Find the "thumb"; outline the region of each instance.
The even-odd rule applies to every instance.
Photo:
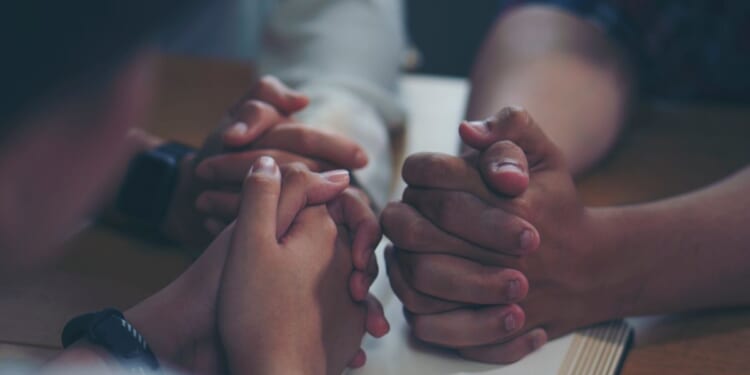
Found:
[[[486,184],[494,190],[499,193],[509,197],[515,197],[519,196],[525,192],[529,184],[529,177],[527,160],[523,151],[511,141],[504,140],[495,143],[490,146],[480,154],[479,161],[479,170]]]
[[[232,241],[232,248],[253,246],[263,250],[268,244],[276,244],[276,234],[277,210],[281,187],[281,175],[278,166],[273,158],[266,156],[262,156],[253,164],[244,181],[240,200],[240,204]]]
[[[282,238],[297,217],[300,211],[308,206],[321,205],[333,199],[349,186],[349,172],[345,170],[337,170],[321,173],[315,173],[308,170],[304,165],[292,164],[284,167],[283,185],[279,200],[276,232],[277,238]]]
[[[463,122],[458,129],[462,139],[467,145],[478,150],[483,151],[495,143],[501,141],[509,141],[521,148],[526,156],[530,168],[542,162],[561,163],[561,155],[558,149],[548,138],[525,109],[514,107],[505,107],[497,114],[484,121]]]

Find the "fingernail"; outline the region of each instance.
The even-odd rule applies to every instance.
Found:
[[[489,129],[488,129],[486,121],[464,121],[465,124],[479,132],[483,133],[487,133]]]
[[[514,279],[509,281],[509,284],[507,288],[507,296],[510,301],[514,301],[518,300],[521,296],[521,292],[520,283],[518,280]]]
[[[246,123],[242,122],[238,122],[234,124],[226,131],[226,133],[224,134],[231,136],[240,136],[244,135],[247,131],[248,130],[248,126]]]
[[[321,176],[331,182],[336,183],[340,183],[349,182],[350,178],[349,172],[346,170],[332,170],[334,171],[329,171],[321,173]]]
[[[368,163],[369,159],[365,153],[362,151],[360,150],[355,153],[354,159],[357,164],[364,164]]]
[[[521,169],[520,165],[517,161],[510,159],[503,159],[505,160],[495,162],[492,167],[493,172],[498,173],[502,173],[507,172],[519,174],[524,174],[523,168]]]
[[[515,330],[516,328],[517,322],[515,317],[514,314],[510,313],[504,319],[504,324],[506,331],[511,332]]]
[[[265,174],[271,176],[275,176],[278,172],[278,168],[275,161],[272,157],[266,156],[262,156],[255,162],[249,172],[251,174]]]
[[[520,244],[521,250],[528,251],[526,250],[531,250],[534,245],[534,233],[533,231],[529,229],[525,229],[522,233],[520,237]]]
[[[196,168],[195,172],[196,174],[199,178],[208,180],[213,179],[214,175],[214,171],[213,170],[208,164],[204,163],[200,163]]]
[[[546,335],[543,330],[540,329],[536,330],[532,333],[532,341],[531,339],[532,350],[536,350],[543,346],[546,342]]]

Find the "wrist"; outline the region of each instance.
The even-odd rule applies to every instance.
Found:
[[[595,241],[598,261],[595,266],[598,271],[595,281],[604,286],[602,293],[598,298],[602,301],[608,318],[620,318],[629,316],[638,315],[644,294],[644,287],[648,281],[647,275],[652,267],[654,258],[644,253],[644,249],[640,246],[634,246],[634,240],[643,235],[641,229],[645,226],[653,225],[648,218],[640,214],[637,208],[629,207],[602,207],[588,210],[593,219],[596,234]]]
[[[161,363],[175,363],[179,353],[187,340],[184,338],[185,332],[176,325],[180,319],[173,314],[174,311],[179,311],[170,307],[168,302],[157,299],[162,294],[161,292],[156,295],[149,298],[128,310],[123,313],[128,321],[139,331],[146,341],[154,354]]]
[[[240,358],[229,355],[230,373],[249,373],[261,375],[273,375],[277,374],[300,375],[305,375],[316,374],[323,375],[327,373],[314,363],[310,361],[300,361],[290,358],[290,353],[281,351],[276,353],[256,353],[256,357],[248,356],[244,353],[236,353]]]

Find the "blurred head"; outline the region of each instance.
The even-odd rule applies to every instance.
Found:
[[[0,272],[32,266],[54,257],[56,246],[85,222],[102,198],[106,181],[125,164],[126,136],[130,128],[142,123],[150,96],[153,59],[149,44],[156,31],[182,16],[193,1],[177,0],[82,0],[60,1],[11,0],[12,5],[3,4],[0,19],[4,50],[1,74],[5,92],[0,102]]]

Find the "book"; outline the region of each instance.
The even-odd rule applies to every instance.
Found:
[[[518,362],[508,365],[494,365],[465,360],[451,351],[431,346],[414,339],[403,316],[401,303],[391,290],[387,278],[382,274],[374,284],[370,291],[381,300],[391,326],[389,334],[379,340],[368,336],[363,342],[363,347],[367,355],[367,363],[362,369],[348,370],[345,374],[354,375],[384,375],[407,374],[449,375],[458,374],[491,375],[524,375],[528,374],[541,375],[549,374],[566,375],[605,375],[616,374],[632,337],[633,329],[627,322],[620,320],[603,323],[577,331],[549,342],[539,349]],[[384,241],[378,248],[378,258],[382,271],[384,266],[382,252],[388,241]]]

